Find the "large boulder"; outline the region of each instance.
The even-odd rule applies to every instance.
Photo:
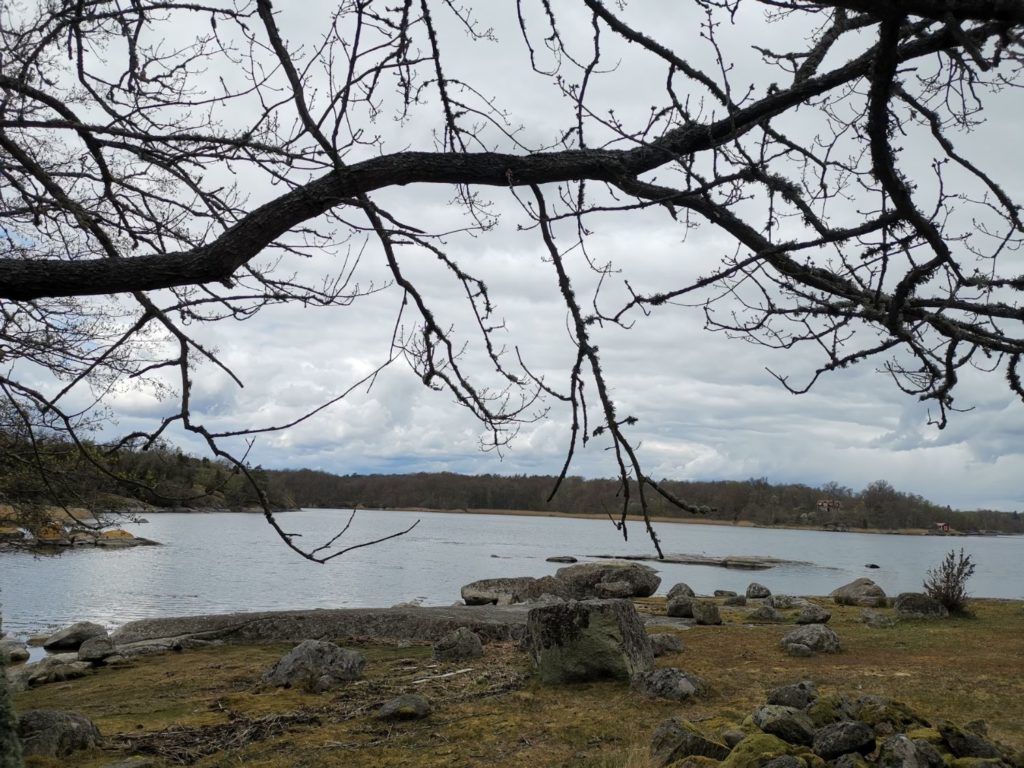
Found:
[[[869,578],[859,578],[854,581],[836,589],[830,595],[837,604],[867,607],[885,607],[887,603],[885,592]]]
[[[722,624],[722,619],[717,604],[709,600],[697,600],[692,603],[692,614],[696,624],[703,625],[715,625]]]
[[[655,657],[682,652],[684,646],[680,637],[676,634],[668,632],[662,633],[654,633],[649,636],[653,654]]]
[[[879,768],[945,768],[945,763],[938,751],[929,743],[922,739],[912,739],[904,734],[895,734],[885,740],[879,748],[876,764]]]
[[[840,646],[838,638],[834,631],[822,624],[810,624],[796,628],[785,635],[780,642],[789,655],[800,656],[807,656],[819,653],[834,653],[840,651]]]
[[[668,617],[687,618],[693,618],[693,606],[697,598],[680,594],[668,600],[666,607],[666,613]]]
[[[656,570],[648,566],[633,562],[609,560],[600,562],[581,563],[561,568],[556,572],[556,578],[562,581],[568,590],[570,597],[579,600],[600,596],[599,583],[626,582],[631,586],[631,597],[648,597],[654,594],[661,582]]]
[[[501,605],[532,602],[537,600],[543,595],[548,594],[564,598],[569,596],[569,592],[564,583],[557,578],[549,576],[539,578],[525,577],[496,578],[479,580],[461,587],[462,600],[469,606],[494,604]]]
[[[896,613],[900,618],[923,619],[945,618],[949,616],[949,611],[942,603],[923,593],[900,593],[893,602]]]
[[[634,675],[630,682],[631,688],[647,696],[677,701],[684,701],[705,691],[708,687],[700,678],[694,675],[672,667],[664,667]]]
[[[831,613],[822,607],[812,603],[808,603],[802,608],[800,613],[794,622],[801,625],[808,624],[826,624],[831,618]]]
[[[678,583],[671,587],[667,594],[667,600],[671,601],[673,599],[680,596],[687,597],[695,597],[695,592],[687,583]]]
[[[12,636],[4,636],[0,641],[0,657],[4,657],[11,663],[19,663],[29,659],[30,655],[25,643]]]
[[[848,753],[871,754],[875,749],[875,733],[873,728],[864,722],[849,720],[824,726],[815,732],[813,740],[813,752],[826,760],[831,760]]]
[[[332,689],[342,684],[360,678],[366,660],[359,652],[342,648],[330,642],[310,639],[304,641],[287,653],[263,675],[263,682],[279,687],[296,687],[311,692],[317,693]]]
[[[998,759],[1002,757],[998,748],[982,736],[948,722],[940,722],[937,727],[942,739],[956,758],[967,758]]]
[[[79,714],[54,710],[30,710],[21,714],[18,720],[18,733],[24,757],[37,756],[55,758],[66,758],[74,752],[95,747],[101,738],[99,731],[89,719]]]
[[[471,630],[465,627],[459,627],[433,644],[433,658],[439,660],[456,660],[479,657],[483,655],[483,649],[482,642],[479,636]]]
[[[731,750],[726,746],[707,738],[691,723],[687,721],[678,722],[672,718],[661,723],[653,734],[650,749],[652,763],[659,768],[669,765],[686,757],[705,757],[720,761],[726,758]]]
[[[605,678],[629,679],[635,675],[653,670],[653,655],[650,642],[634,606],[628,600],[591,600],[545,605],[530,609],[527,620],[526,647],[544,683],[555,683],[583,681]]]
[[[763,731],[776,736],[791,744],[810,745],[814,739],[815,731],[814,726],[808,715],[793,707],[774,704],[767,704],[758,708],[753,714],[752,719],[755,725]]]
[[[804,710],[812,704],[818,697],[817,690],[813,681],[807,680],[798,683],[779,687],[771,690],[768,695],[767,700],[769,704],[775,704],[794,708],[800,710]]]
[[[100,625],[90,622],[78,622],[49,636],[42,646],[49,651],[75,651],[87,640],[94,637],[107,635],[107,630]]]
[[[109,636],[104,635],[91,638],[82,643],[78,650],[78,657],[79,661],[98,663],[111,656],[117,652],[113,642]]]
[[[771,591],[765,586],[756,582],[751,582],[746,589],[745,597],[752,599],[761,599],[771,597]]]
[[[776,609],[768,605],[762,605],[757,608],[746,615],[745,620],[749,622],[769,623],[782,621],[783,617]]]

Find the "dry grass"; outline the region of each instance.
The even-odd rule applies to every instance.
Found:
[[[710,694],[691,704],[642,699],[622,683],[608,682],[566,687],[543,687],[532,677],[527,658],[511,644],[489,644],[484,659],[458,663],[434,663],[427,647],[372,646],[365,649],[368,660],[365,679],[326,695],[266,689],[257,684],[261,673],[282,654],[286,646],[220,647],[144,659],[129,668],[107,669],[82,680],[42,687],[16,696],[19,709],[43,707],[76,710],[92,716],[108,739],[107,749],[75,758],[83,768],[105,765],[128,751],[157,756],[161,765],[286,767],[290,766],[574,766],[643,768],[651,730],[665,717],[680,717],[699,722],[711,733],[741,722],[774,686],[811,678],[823,693],[878,694],[902,701],[929,718],[965,722],[980,718],[988,721],[991,738],[1024,750],[1024,612],[1019,602],[975,601],[976,618],[902,623],[892,629],[872,629],[859,622],[860,609],[829,606],[845,650],[834,656],[794,658],[783,655],[777,642],[792,625],[745,625],[740,620],[747,610],[725,611],[726,625],[683,630],[684,652],[658,661],[698,674],[712,685]],[[386,724],[373,716],[377,707],[392,696],[411,691],[421,692],[433,701],[435,713],[425,721]],[[660,612],[660,600],[643,603],[642,610]],[[472,670],[448,677],[437,676],[466,669]],[[59,765],[36,759],[36,766]]]

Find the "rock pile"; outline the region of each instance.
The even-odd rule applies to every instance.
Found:
[[[555,602],[559,600],[574,599],[647,597],[654,594],[661,581],[655,569],[638,563],[612,560],[593,563],[580,563],[560,568],[554,576],[497,578],[478,580],[462,587],[461,596],[466,605],[507,604],[541,602]]]
[[[876,696],[853,697],[843,694],[819,696],[813,682],[805,681],[770,691],[767,704],[757,708],[743,723],[719,728],[716,732],[705,732],[689,721],[666,720],[655,730],[649,747],[653,765],[660,767],[672,765],[694,768],[720,765],[724,768],[821,768],[826,765],[836,768],[943,768],[948,765],[981,768],[1010,768],[1020,764],[1010,750],[986,739],[984,723],[976,722],[964,727],[943,721],[934,726],[904,705]]]

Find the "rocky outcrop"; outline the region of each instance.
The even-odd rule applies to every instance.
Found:
[[[558,569],[555,575],[566,587],[571,598],[581,600],[600,596],[600,585],[618,582],[623,582],[629,585],[631,592],[628,597],[648,597],[654,594],[662,581],[653,568],[633,562],[608,561],[595,563],[580,563]]]
[[[870,579],[866,578],[860,578],[836,589],[830,595],[837,604],[844,605],[868,607],[884,607],[888,604],[884,590]]]
[[[535,607],[528,613],[526,647],[544,683],[580,682],[606,678],[628,679],[653,669],[653,656],[651,645],[634,606],[627,600],[592,600],[571,602]]]
[[[435,642],[432,649],[433,659],[447,661],[481,657],[483,654],[482,642],[479,636],[471,630],[465,627],[460,627]]]
[[[107,635],[107,631],[103,626],[90,622],[78,622],[49,636],[42,646],[48,651],[77,651],[83,642],[92,638]]]
[[[287,653],[262,676],[263,683],[279,687],[295,687],[313,693],[323,692],[360,678],[365,662],[365,657],[357,651],[345,649],[326,641],[306,640]]]
[[[811,624],[802,626],[787,633],[781,640],[781,644],[785,651],[791,655],[798,656],[808,656],[820,653],[837,653],[840,649],[838,637],[834,631],[822,624]]]
[[[21,714],[18,720],[18,733],[24,757],[66,758],[77,751],[94,748],[99,743],[101,736],[95,725],[86,717],[79,714],[54,710],[31,710]]]
[[[461,587],[462,600],[469,606],[490,605],[505,605],[534,602],[544,595],[548,594],[563,598],[569,597],[569,591],[564,583],[555,577],[548,576],[540,578],[526,577],[496,578],[479,580]]]
[[[92,667],[91,663],[79,661],[77,653],[63,653],[50,655],[33,664],[24,665],[7,670],[8,683],[14,691],[22,691],[28,688],[58,682],[62,682],[79,678],[91,673]]]
[[[900,593],[894,601],[894,608],[896,613],[900,618],[917,619],[931,619],[946,618],[950,615],[948,609],[938,601],[923,593]]]

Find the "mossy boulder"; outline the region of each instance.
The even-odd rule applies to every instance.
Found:
[[[748,736],[738,743],[729,755],[721,764],[723,768],[762,768],[771,761],[782,756],[795,754],[795,750],[783,740],[774,735],[763,733],[756,733]]]
[[[687,720],[679,721],[670,719],[661,723],[653,734],[650,749],[652,763],[656,766],[679,765],[675,761],[685,758],[701,758],[710,761],[715,765],[729,755],[729,748],[725,745],[708,738],[694,725]]]

